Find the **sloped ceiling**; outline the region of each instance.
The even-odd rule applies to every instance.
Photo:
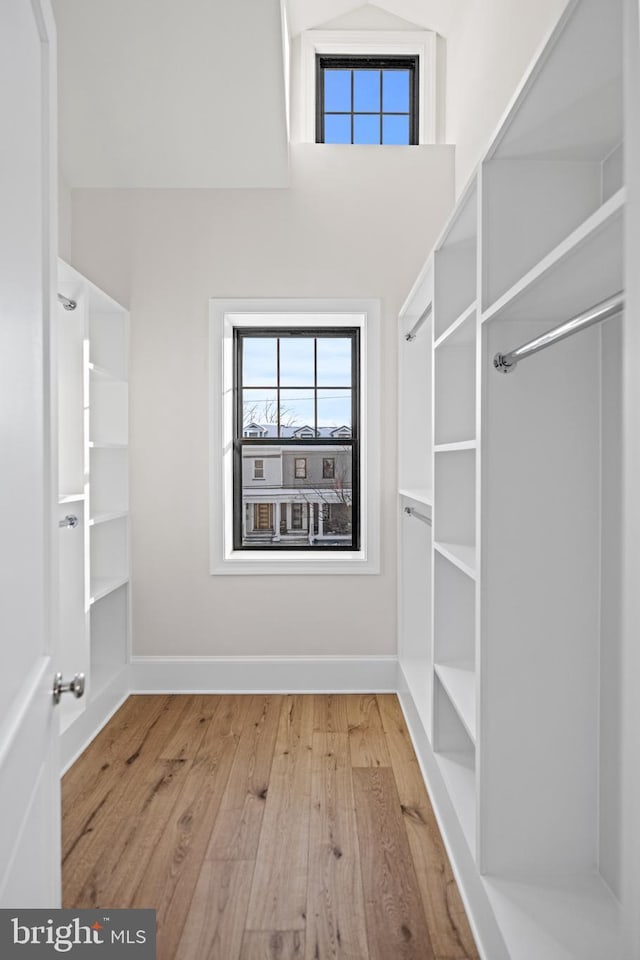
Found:
[[[58,36],[60,170],[70,188],[154,188],[282,187],[288,184],[288,148],[285,99],[281,0],[53,0]],[[384,12],[447,35],[468,0],[387,0],[383,3],[363,5],[373,14]],[[363,7],[362,0],[283,0],[290,35],[352,15]]]

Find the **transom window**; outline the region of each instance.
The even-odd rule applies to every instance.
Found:
[[[418,143],[418,56],[390,57],[318,55],[316,57],[316,141],[320,143],[413,145]]]
[[[360,534],[359,441],[360,327],[315,327],[265,328],[237,327],[234,333],[234,372],[233,510],[235,550],[260,550],[359,549]],[[264,461],[269,458],[268,483],[259,489],[253,481],[265,478]]]

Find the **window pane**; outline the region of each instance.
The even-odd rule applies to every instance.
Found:
[[[277,392],[272,389],[259,390],[255,389],[243,390],[243,435],[250,435],[254,432],[253,425],[266,428],[266,432],[259,431],[259,436],[276,436],[277,412]]]
[[[354,111],[363,112],[380,111],[380,70],[368,70],[354,70]]]
[[[329,112],[338,111],[351,111],[351,71],[342,69],[324,69],[324,109]]]
[[[308,432],[315,435],[315,417],[313,388],[309,387],[300,390],[286,389],[281,390],[280,410],[281,422],[281,437],[292,437],[297,434]],[[308,430],[304,431],[305,426]]]
[[[398,116],[383,116],[383,144],[409,145],[409,118]]]
[[[383,112],[409,112],[409,82],[410,72],[407,70],[383,70]]]
[[[318,425],[322,430],[322,435],[326,436],[329,431],[345,426],[350,429],[352,425],[351,420],[351,390],[343,389],[318,390]]]
[[[351,386],[351,340],[346,338],[318,338],[317,345],[318,385],[328,385],[333,386],[340,385]]]
[[[243,386],[266,386],[277,385],[277,342],[275,338],[243,338]]]
[[[380,144],[380,116],[354,115],[354,144]]]
[[[326,115],[324,126],[324,143],[351,143],[351,116]]]
[[[280,386],[302,386],[306,385],[313,386],[314,382],[314,338],[309,337],[305,338],[280,338]]]
[[[350,542],[352,537],[352,449],[332,445],[305,452],[303,459],[294,444],[285,444],[274,449],[274,455],[263,458],[264,480],[257,480],[254,475],[255,458],[244,448],[242,460],[242,479],[241,542],[243,546],[278,544],[282,546],[312,544],[317,547],[329,547]],[[296,477],[296,461],[306,460],[306,477]],[[333,477],[322,476],[328,459],[333,461]]]

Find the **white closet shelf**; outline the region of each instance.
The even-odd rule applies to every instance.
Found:
[[[623,956],[620,941],[620,905],[596,872],[585,872],[562,877],[536,878],[528,877],[483,878],[483,882],[513,960],[538,960],[542,957],[565,958],[578,957],[582,960],[601,960]]]
[[[461,314],[437,339],[434,344],[435,350],[443,345],[460,347],[461,346],[472,346],[475,341],[475,316],[478,302],[474,300]]]
[[[457,816],[472,854],[475,858],[476,842],[476,788],[475,761],[473,752],[461,751],[435,752],[436,760]]]
[[[515,96],[501,124],[501,129],[489,151],[488,158],[507,159],[521,158],[542,161],[600,161],[606,157],[622,136],[622,34],[620,4],[609,3],[572,3],[567,4],[550,41]],[[590,49],[597,49],[600,55],[588,56]]]
[[[481,314],[481,323],[498,319],[547,321],[556,323],[616,293],[624,286],[622,277],[623,225],[623,210],[626,200],[626,189],[622,188],[600,207]]]
[[[431,507],[433,506],[433,490],[429,488],[399,488],[399,496],[402,498],[411,500],[417,503]]]
[[[84,493],[71,493],[67,494],[59,494],[58,499],[58,504],[61,505],[76,502],[80,502],[84,501],[85,497]]]
[[[474,545],[469,545],[438,541],[434,541],[434,549],[441,555],[469,577],[475,580],[476,576],[476,549]]]
[[[474,744],[476,743],[476,676],[473,664],[461,661],[457,662],[435,664],[434,669],[450,701]]]
[[[128,445],[127,443],[111,443],[103,442],[89,441],[88,445],[90,449],[126,449]]]
[[[103,380],[117,382],[127,382],[123,377],[116,372],[89,361],[88,368],[93,378],[100,380]]]
[[[90,597],[89,601],[91,605],[97,602],[122,586],[128,583],[129,578],[127,574],[120,575],[122,576],[107,578],[97,578],[91,583]]]
[[[121,510],[119,511],[106,512],[94,515],[89,521],[89,525],[92,526],[128,517],[128,510]]]
[[[435,250],[443,250],[449,247],[454,247],[465,243],[477,241],[477,175],[475,171],[468,180],[456,204],[456,208],[435,245]]]
[[[471,439],[467,440],[459,441],[448,443],[440,443],[434,445],[434,453],[448,452],[452,452],[468,450],[475,450],[477,447],[477,443],[475,439]]]

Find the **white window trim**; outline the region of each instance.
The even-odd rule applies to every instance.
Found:
[[[215,575],[294,574],[378,574],[380,570],[380,437],[381,422],[379,397],[380,367],[380,302],[376,300],[335,300],[211,299],[209,312],[210,456],[210,572]],[[360,327],[360,362],[361,414],[360,418],[361,496],[360,502],[361,548],[356,551],[334,551],[322,549],[307,552],[280,550],[272,552],[233,549],[233,444],[233,332],[236,327],[249,327],[267,323],[272,327],[308,324],[314,327]]]
[[[432,31],[332,31],[310,30],[301,35],[301,49],[303,96],[303,135],[305,142],[315,143],[316,127],[316,54],[350,55],[359,54],[379,56],[390,55],[417,55],[419,60],[419,144],[433,144],[439,142],[442,125],[440,117],[444,100],[440,89],[442,77],[438,68],[439,37]]]

